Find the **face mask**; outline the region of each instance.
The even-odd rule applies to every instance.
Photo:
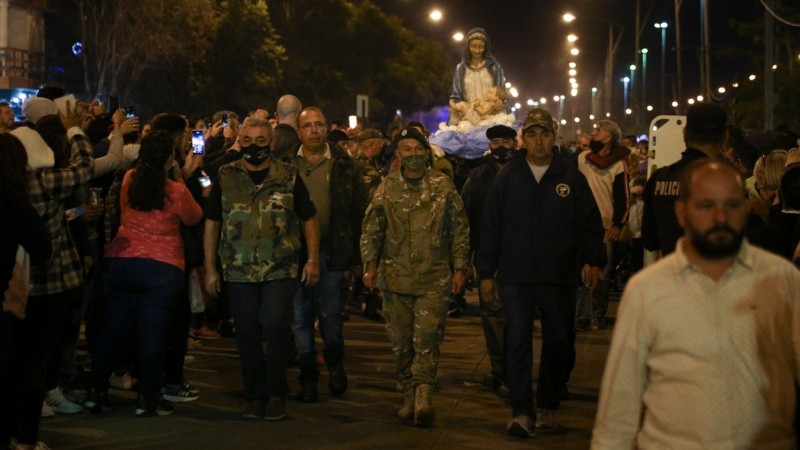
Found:
[[[500,163],[505,163],[513,157],[515,149],[506,147],[498,147],[491,150],[491,154],[494,159]]]
[[[427,154],[423,155],[414,155],[402,158],[401,162],[403,166],[409,171],[416,172],[424,169],[428,160],[428,155]]]
[[[593,153],[596,153],[603,149],[605,145],[602,141],[592,139],[591,141],[590,139],[589,146],[590,148]]]
[[[241,149],[242,154],[242,158],[247,162],[253,165],[258,165],[265,161],[270,155],[271,150],[269,145],[261,147],[255,144],[252,144],[248,146]]]

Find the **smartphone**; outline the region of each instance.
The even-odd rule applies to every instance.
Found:
[[[223,128],[228,126],[228,115],[227,113],[223,113],[221,117],[222,121],[222,124]]]
[[[97,106],[101,106],[104,104],[102,98],[100,94],[98,94],[95,99]]]
[[[128,105],[125,109],[126,114],[126,118],[131,118],[136,117],[136,113],[135,108],[133,105]]]
[[[56,98],[54,101],[60,113],[67,116],[68,111],[68,107],[74,110],[77,103],[75,96],[73,94],[69,94],[62,97]]]
[[[109,105],[108,112],[112,114],[118,109],[119,109],[119,98],[118,96],[114,94],[109,96]]]
[[[209,176],[199,176],[198,179],[201,186],[201,187],[205,188],[211,186],[212,182]]]
[[[203,155],[205,150],[204,132],[201,130],[192,130],[192,147],[194,155]]]

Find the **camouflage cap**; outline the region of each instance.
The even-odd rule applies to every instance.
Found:
[[[356,139],[359,143],[369,139],[382,139],[383,135],[380,130],[373,128],[366,128],[359,133]]]
[[[539,126],[551,132],[555,131],[551,114],[546,110],[539,108],[533,108],[527,113],[521,132],[524,133],[529,128],[533,126]]]

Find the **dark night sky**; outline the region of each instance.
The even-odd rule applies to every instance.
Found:
[[[629,73],[628,67],[634,60],[635,0],[441,0],[431,1],[409,0],[372,0],[386,12],[400,16],[405,26],[424,36],[442,41],[450,52],[454,66],[459,59],[462,46],[451,39],[452,33],[478,26],[486,29],[492,41],[493,52],[503,67],[507,78],[520,90],[519,102],[524,104],[525,99],[545,96],[552,101],[553,94],[565,94],[569,97],[566,35],[573,32],[579,35],[578,47],[582,50],[577,59],[581,96],[589,103],[589,88],[593,85],[600,87],[607,44],[608,26],[596,21],[584,20],[581,26],[562,23],[561,15],[568,10],[577,16],[593,17],[618,23],[624,26],[623,40],[617,53],[613,74],[615,98],[622,98],[622,83],[618,80]],[[671,75],[675,73],[675,26],[673,0],[652,0],[653,8],[641,35],[641,46],[649,49],[647,67],[648,103],[654,102],[659,95],[661,32],[653,27],[653,22],[665,20],[669,23],[666,39],[667,100],[671,100]],[[729,27],[728,19],[748,19],[763,16],[764,10],[757,0],[711,0],[709,6],[711,51],[734,45],[753,45],[736,37]],[[684,95],[699,95],[700,0],[687,0],[682,2],[681,19],[683,52]],[[763,68],[750,66],[750,61],[729,62],[716,61],[712,58],[712,88],[745,78],[750,73],[762,74]],[[444,12],[443,20],[434,24],[428,18],[428,12],[436,6]],[[651,2],[641,0],[642,16]]]

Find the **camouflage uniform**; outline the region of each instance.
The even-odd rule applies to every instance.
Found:
[[[398,379],[403,385],[435,384],[440,344],[443,335],[447,304],[447,294],[450,289],[452,270],[466,268],[469,248],[469,226],[462,202],[450,178],[428,168],[418,185],[406,182],[400,172],[391,173],[379,186],[366,213],[362,233],[361,244],[362,258],[365,272],[377,268],[377,285],[383,292],[385,317],[394,352],[397,358],[396,367]]]
[[[221,225],[221,237],[219,245],[219,255],[223,270],[224,280],[228,282],[261,282],[295,277],[298,272],[298,258],[301,245],[300,239],[301,233],[300,222],[293,208],[293,192],[297,171],[295,167],[273,160],[268,177],[260,186],[254,186],[241,160],[220,168],[219,182],[222,189],[222,210],[224,219]]]
[[[355,159],[361,168],[362,174],[364,179],[364,183],[368,190],[370,198],[373,197],[378,187],[383,179],[383,175],[376,163],[372,161],[364,155],[362,154]]]

